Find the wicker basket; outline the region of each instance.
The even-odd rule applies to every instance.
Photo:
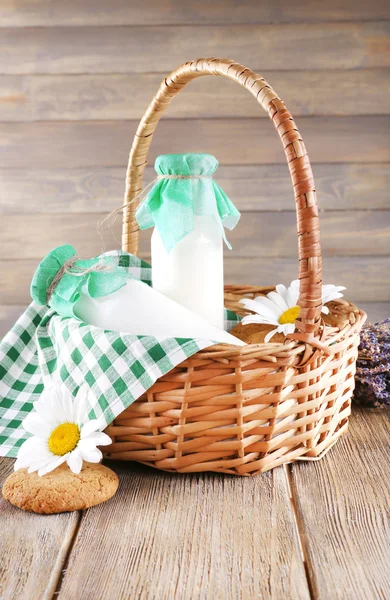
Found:
[[[112,445],[104,449],[106,458],[141,462],[159,469],[183,473],[209,471],[241,475],[252,475],[298,459],[313,460],[321,458],[348,427],[360,330],[366,316],[362,311],[355,312],[355,320],[342,328],[327,327],[321,319],[321,297],[322,271],[317,202],[312,172],[304,144],[290,113],[274,91],[259,75],[230,59],[201,59],[184,64],[165,79],[141,121],[131,151],[128,165],[123,230],[123,249],[137,254],[139,232],[135,216],[136,203],[129,204],[140,192],[148,152],[156,126],[169,102],[191,80],[204,75],[223,75],[237,82],[249,91],[266,111],[277,129],[285,151],[295,194],[298,230],[300,295],[298,303],[301,309],[296,333],[289,335],[284,344],[275,343],[242,346],[216,345],[198,353],[158,380],[151,389],[123,412],[106,430],[113,440]],[[269,292],[270,288],[227,286],[225,296],[227,307],[242,314],[237,302],[244,296],[250,297]]]

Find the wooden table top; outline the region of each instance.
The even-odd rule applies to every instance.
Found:
[[[277,599],[365,600],[390,598],[388,513],[389,507],[389,412],[354,408],[349,431],[320,462],[301,462],[249,478],[211,474],[177,475],[160,472],[132,463],[108,463],[120,476],[120,487],[115,497],[107,503],[82,512],[48,516],[29,515],[0,499],[0,600],[32,600],[57,598],[61,600],[172,599]],[[0,484],[12,470],[13,459],[0,459]]]

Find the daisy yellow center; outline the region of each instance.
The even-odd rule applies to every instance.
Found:
[[[296,319],[298,318],[300,312],[300,308],[299,306],[295,306],[291,308],[290,308],[284,312],[282,314],[279,318],[279,323],[283,325],[289,323],[294,324]]]
[[[48,445],[51,452],[55,455],[62,456],[73,450],[77,445],[80,439],[80,429],[76,424],[67,422],[60,425],[53,430],[48,441]]]

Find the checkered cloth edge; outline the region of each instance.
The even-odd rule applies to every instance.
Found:
[[[34,401],[38,399],[44,388],[56,382],[63,382],[74,396],[80,385],[86,383],[90,388],[96,400],[88,417],[99,419],[102,429],[109,424],[126,408],[152,386],[157,379],[200,350],[216,343],[210,340],[200,339],[159,338],[148,336],[137,336],[99,329],[72,318],[63,318],[50,309],[32,303],[22,315],[0,344],[0,456],[16,457],[19,448],[29,436],[22,427],[22,421],[32,409]],[[147,283],[151,284],[151,267],[139,258],[123,252],[105,253],[118,259],[118,264],[127,269],[129,273]],[[239,317],[230,311],[226,311],[225,327],[228,331],[239,321]]]

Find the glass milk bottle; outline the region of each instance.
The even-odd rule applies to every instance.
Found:
[[[86,323],[105,330],[118,331],[140,336],[153,336],[159,338],[197,338],[236,345],[245,344],[222,329],[215,327],[203,318],[153,289],[147,284],[131,276],[124,267],[119,266],[120,256],[114,255],[105,255],[85,260],[79,260],[72,245],[64,245],[54,249],[41,261],[34,275],[31,285],[31,296],[36,303],[43,306],[48,305],[60,315],[66,317],[76,317]]]
[[[224,312],[223,239],[227,243],[224,232],[224,226],[232,229],[238,221],[240,214],[219,186],[213,181],[212,176],[218,165],[218,161],[210,154],[184,154],[180,155],[165,155],[158,157],[154,166],[159,179],[137,211],[137,218],[141,229],[155,225],[151,245],[152,267],[152,285],[154,289],[201,316],[214,325],[220,328],[224,328]]]
[[[223,249],[221,232],[213,217],[194,215],[194,230],[176,244],[169,254],[165,249],[160,235],[156,227],[153,231],[151,243],[152,269],[152,284],[153,288],[203,317],[217,327],[224,329],[224,298]]]

